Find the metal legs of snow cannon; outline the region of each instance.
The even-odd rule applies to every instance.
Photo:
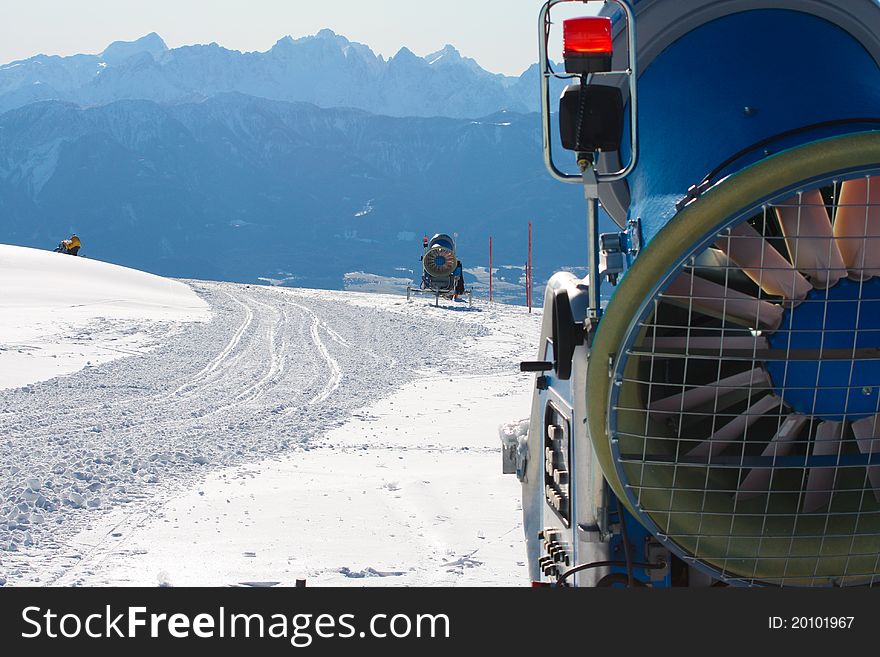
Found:
[[[413,295],[417,294],[428,295],[433,295],[435,298],[435,307],[439,307],[439,299],[442,297],[453,300],[457,300],[456,296],[449,292],[440,290],[436,290],[428,288],[415,288],[411,286],[407,286],[406,290],[407,301],[411,301]],[[469,308],[473,306],[473,288],[465,289],[463,293],[467,295]]]

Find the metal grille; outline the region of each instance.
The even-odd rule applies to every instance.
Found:
[[[632,333],[612,405],[618,443],[617,468],[638,510],[687,558],[708,567],[720,578],[738,583],[812,586],[872,584],[880,579],[880,177],[862,174],[811,186],[762,207],[712,236],[711,245],[687,255],[669,277]]]

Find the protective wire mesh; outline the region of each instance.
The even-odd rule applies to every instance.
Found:
[[[722,579],[750,584],[825,586],[875,583],[880,575],[880,178],[862,175],[805,189],[718,233],[713,245],[690,255],[668,279],[664,291],[656,296],[625,357],[624,376],[613,406],[619,443],[618,469],[639,510],[689,558],[710,566]]]

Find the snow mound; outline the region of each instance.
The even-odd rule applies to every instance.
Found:
[[[17,387],[77,371],[84,367],[127,355],[140,353],[156,344],[162,334],[182,322],[204,321],[210,318],[209,306],[185,284],[136,270],[85,258],[17,246],[0,245],[0,388]]]
[[[0,287],[3,291],[0,306],[6,314],[18,309],[65,309],[79,315],[87,313],[93,317],[106,316],[157,319],[199,320],[207,317],[208,306],[185,284],[148,273],[104,262],[25,247],[0,245]]]

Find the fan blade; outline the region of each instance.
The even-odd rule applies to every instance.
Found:
[[[692,275],[688,272],[682,272],[668,287],[663,294],[663,300],[680,307],[691,308],[703,314],[751,328],[775,330],[782,322],[783,310],[781,306],[760,300],[743,293]]]
[[[724,426],[717,430],[706,440],[700,443],[689,452],[687,456],[702,457],[709,457],[717,455],[734,442],[742,438],[749,427],[782,404],[782,400],[774,395],[767,395],[753,404],[742,414],[734,418]]]
[[[659,351],[666,349],[673,349],[680,350],[697,349],[706,351],[713,350],[722,356],[724,351],[734,350],[741,351],[753,350],[758,351],[769,349],[769,344],[766,338],[759,336],[674,336],[668,337],[646,338],[641,346],[636,348],[640,350]]]
[[[727,394],[744,389],[751,390],[761,390],[769,387],[770,383],[765,371],[759,367],[720,380],[714,383],[698,386],[672,396],[653,401],[649,405],[650,412],[671,413],[678,413],[682,411],[689,411],[711,402],[717,398],[720,399]]]
[[[792,260],[796,269],[811,277],[814,286],[823,289],[835,285],[846,273],[846,269],[832,232],[831,223],[820,192],[816,189],[791,198],[776,207],[777,216]]]
[[[694,274],[704,279],[737,289],[743,289],[748,290],[754,283],[727,254],[723,252],[718,248],[713,246],[695,256],[691,269]]]
[[[741,360],[745,358],[758,359],[763,351],[769,350],[769,341],[758,334],[753,336],[678,336],[651,338],[644,338],[641,345],[635,345],[629,352],[634,355],[646,355],[659,359],[679,359],[689,357],[704,359],[728,358]]]
[[[809,418],[803,414],[793,414],[786,418],[775,435],[762,452],[761,456],[765,458],[774,458],[778,456],[787,456],[791,451],[794,439]],[[739,485],[736,495],[736,500],[749,499],[769,492],[773,467],[752,469]]]
[[[808,475],[807,490],[804,500],[804,511],[809,513],[815,511],[830,502],[836,471],[836,467],[810,467]],[[816,456],[833,456],[839,454],[845,426],[845,422],[829,421],[823,421],[817,428],[812,454]]]
[[[803,300],[812,289],[812,285],[775,249],[770,245],[758,231],[748,223],[742,223],[731,230],[729,234],[720,238],[715,245],[724,253],[750,278],[766,293],[789,300]]]
[[[833,231],[840,252],[851,277],[855,280],[864,280],[880,274],[880,180],[872,181],[869,177],[843,182],[840,189],[839,200]]]
[[[859,449],[865,455],[880,453],[880,415],[876,415],[871,417],[861,419],[852,423],[852,427],[856,438]],[[868,476],[874,491],[874,495],[877,501],[880,502],[880,466],[868,466]]]

